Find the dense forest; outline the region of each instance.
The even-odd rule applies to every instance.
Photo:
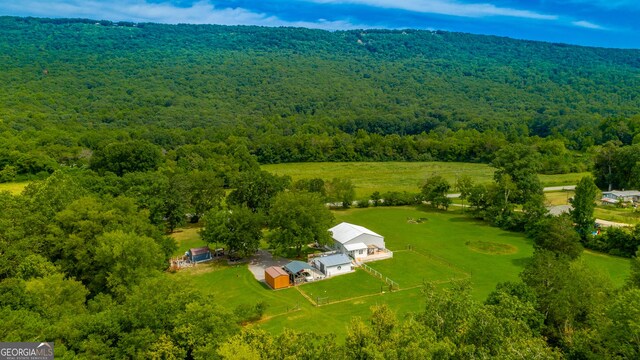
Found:
[[[3,146],[0,150],[0,182],[26,178],[64,166],[85,166],[92,152],[116,141],[146,140],[166,152],[201,142],[242,142],[261,163],[305,161],[428,160],[490,162],[495,151],[511,141],[532,143],[544,157],[543,173],[558,173],[588,169],[590,162],[583,152],[610,141],[631,145],[640,131],[640,51],[581,47],[439,31],[322,31],[309,29],[115,23],[103,21],[1,17],[0,22],[0,134]]]
[[[640,186],[640,51],[580,47],[437,31],[324,31],[307,29],[118,23],[106,21],[1,17],[0,32],[0,181],[32,180],[21,195],[0,194],[0,341],[54,340],[58,358],[249,359],[405,359],[530,358],[553,359],[638,358],[640,354],[640,257],[640,226],[593,238],[593,200],[599,188]],[[211,244],[221,242],[236,256],[247,257],[265,242],[275,253],[299,252],[310,239],[320,244],[329,240],[326,230],[334,219],[325,202],[352,203],[354,191],[349,179],[308,179],[294,182],[259,169],[262,162],[428,160],[487,162],[496,168],[493,184],[477,184],[461,177],[455,187],[470,206],[470,215],[497,226],[526,233],[536,250],[516,282],[500,283],[483,302],[472,299],[469,282],[459,281],[444,289],[426,284],[422,293],[423,310],[401,317],[385,305],[372,307],[370,318],[353,318],[343,342],[335,337],[290,331],[272,334],[250,325],[261,319],[268,304],[248,300],[233,309],[165,271],[177,244],[168,234],[187,221],[203,224],[201,238]],[[588,169],[595,173],[579,182],[571,215],[548,217],[538,175]],[[447,210],[452,185],[435,175],[413,193],[376,193],[358,206],[420,205]],[[631,258],[630,276],[621,288],[580,261],[583,246]]]

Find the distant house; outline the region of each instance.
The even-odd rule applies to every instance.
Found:
[[[603,192],[603,196],[601,200],[603,204],[614,204],[626,202],[640,202],[640,191],[634,190],[622,191],[616,190],[612,190],[614,191]]]
[[[210,250],[208,246],[204,246],[206,247],[193,248],[189,249],[186,254],[190,261],[194,263],[202,262],[207,261],[212,259],[212,256]]]
[[[332,235],[335,250],[347,255],[358,261],[366,261],[367,257],[371,257],[383,253],[389,255],[384,258],[393,256],[385,247],[384,237],[368,229],[361,226],[344,222],[335,226],[329,230]]]
[[[290,284],[290,277],[288,273],[279,266],[273,266],[265,269],[265,282],[274,290],[288,287]]]
[[[314,266],[322,272],[326,277],[334,276],[350,272],[352,271],[352,260],[345,254],[340,253],[332,255],[313,258]]]

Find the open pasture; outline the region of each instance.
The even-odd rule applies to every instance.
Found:
[[[430,267],[429,271],[438,271],[444,264],[450,273],[443,273],[444,278],[426,277],[432,281],[450,279],[452,272],[458,278],[468,276],[473,285],[473,295],[480,300],[493,290],[498,282],[516,280],[526,261],[533,253],[532,243],[522,234],[504,231],[468,217],[440,211],[427,211],[422,207],[398,207],[394,208],[358,209],[336,212],[336,219],[361,225],[385,236],[386,245],[392,251],[409,249],[424,256],[413,256],[408,260],[419,261],[411,267],[417,268],[394,280],[402,287],[404,283],[415,283],[422,279],[420,266]],[[516,250],[509,254],[489,254],[476,251],[466,243],[482,241],[509,245]],[[408,219],[421,217],[428,219],[422,223],[418,224],[411,223]],[[383,262],[369,264],[376,269],[387,267]],[[400,259],[404,256],[400,253]]]
[[[326,180],[337,178],[349,179],[355,184],[357,197],[367,197],[374,192],[400,191],[417,192],[421,184],[429,177],[436,175],[442,175],[453,186],[457,178],[463,175],[469,176],[477,183],[488,183],[493,181],[494,168],[486,164],[450,162],[325,162],[321,163],[292,163],[263,165],[262,169],[278,175],[289,175],[293,180],[319,178]],[[581,177],[588,173],[573,173],[571,174],[549,175],[540,175],[540,179],[544,186],[569,185],[576,184]]]
[[[367,263],[371,267],[399,284],[400,290],[389,292],[388,287],[383,281],[360,269],[352,273],[292,288],[274,291],[256,280],[248,270],[246,264],[228,265],[223,260],[185,270],[171,276],[185,277],[185,284],[191,283],[213,295],[217,302],[229,307],[265,301],[268,305],[265,317],[257,326],[268,330],[279,331],[285,328],[322,333],[332,332],[340,338],[344,336],[350,319],[355,316],[366,318],[370,315],[370,306],[386,303],[401,316],[410,312],[420,311],[423,307],[421,285],[429,281],[439,286],[446,286],[453,279],[469,279],[473,286],[472,294],[479,301],[483,301],[499,282],[518,280],[518,276],[533,252],[532,243],[521,234],[504,231],[455,212],[432,211],[423,207],[353,209],[335,212],[336,222],[346,221],[364,226],[384,236],[388,248],[395,252],[393,259]],[[614,285],[622,285],[629,273],[629,260],[586,251],[582,258],[587,265],[611,275]],[[419,218],[427,219],[420,223],[410,220]]]
[[[635,225],[636,224],[640,223],[640,209],[635,209],[631,207],[623,208],[619,208],[615,206],[609,205],[600,205],[595,208],[594,212],[594,216],[599,219]]]
[[[448,282],[454,279],[462,279],[470,276],[465,271],[435,257],[412,250],[399,250],[394,252],[394,258],[382,261],[367,263],[367,265],[389,278],[398,283],[400,289],[421,286],[428,282]]]

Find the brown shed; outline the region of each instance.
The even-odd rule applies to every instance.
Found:
[[[273,266],[265,269],[265,281],[270,287],[274,289],[278,289],[285,288],[289,286],[289,274],[280,267],[276,266]]]

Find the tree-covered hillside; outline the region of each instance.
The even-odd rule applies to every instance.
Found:
[[[18,174],[49,172],[59,164],[80,164],[88,153],[115,141],[145,139],[167,150],[205,139],[222,142],[230,136],[246,140],[248,148],[263,163],[296,161],[427,160],[489,161],[496,149],[513,140],[536,143],[547,156],[557,157],[545,172],[571,171],[565,148],[578,151],[613,139],[629,145],[640,130],[640,51],[590,48],[457,33],[422,31],[326,31],[297,28],[269,28],[237,26],[134,24],[102,21],[0,17],[0,135],[5,145],[0,149],[0,170],[8,165],[18,168]],[[529,138],[535,136],[561,140],[549,143]],[[31,156],[31,166],[15,151]]]

